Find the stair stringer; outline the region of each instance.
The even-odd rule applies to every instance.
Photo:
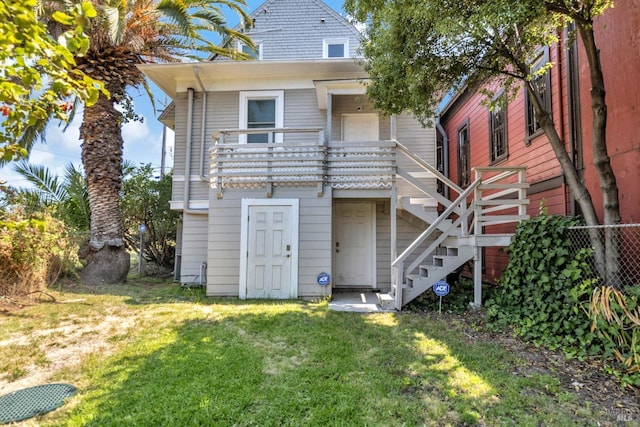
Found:
[[[452,273],[457,269],[468,261],[474,258],[475,250],[475,246],[463,245],[452,246],[451,244],[455,237],[449,237],[447,240],[449,244],[445,247],[447,255],[433,255],[433,264],[420,265],[418,274],[406,276],[405,286],[402,287],[402,302],[403,306],[430,289],[437,282],[446,278],[447,275]],[[455,255],[450,253],[455,252]]]

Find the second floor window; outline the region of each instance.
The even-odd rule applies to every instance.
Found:
[[[489,111],[490,152],[490,160],[492,164],[507,157],[508,153],[507,130],[507,120],[506,107],[498,106]]]
[[[249,99],[247,107],[247,129],[266,128],[276,128],[276,99]],[[264,143],[271,142],[268,134],[249,134],[247,137],[247,143]]]
[[[259,129],[282,128],[284,123],[284,91],[242,91],[240,95],[239,129]],[[283,139],[282,133],[266,132],[264,133],[240,134],[239,139],[239,143],[280,143]]]
[[[536,76],[531,83],[534,90],[542,106],[547,112],[551,113],[551,84],[549,70],[545,74]],[[540,124],[535,112],[533,103],[528,92],[525,89],[526,121],[526,136],[528,144],[531,139],[542,132]],[[532,72],[536,72],[545,66],[549,61],[549,50],[546,46],[532,62],[531,67]]]

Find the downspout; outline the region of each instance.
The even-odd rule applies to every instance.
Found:
[[[187,91],[187,118],[186,141],[185,175],[183,202],[183,213],[204,215],[208,214],[208,209],[193,209],[189,208],[190,188],[191,151],[192,147],[192,141],[193,127],[192,123],[193,119],[193,102],[194,90],[190,87]]]
[[[443,169],[442,173],[449,179],[449,143],[447,135],[445,130],[440,122],[440,117],[438,117],[436,121],[436,127],[443,139],[442,155],[443,157]],[[449,187],[445,185],[444,188],[444,196],[449,199]]]

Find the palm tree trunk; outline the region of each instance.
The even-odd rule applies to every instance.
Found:
[[[86,176],[91,216],[89,249],[86,253],[86,263],[81,276],[83,281],[88,284],[120,283],[125,281],[129,270],[130,260],[124,244],[122,219],[119,204],[119,194],[122,184],[122,152],[123,142],[121,132],[121,113],[115,109],[114,102],[101,95],[99,101],[91,107],[85,107],[83,121],[80,127],[80,136],[82,140],[82,161]]]

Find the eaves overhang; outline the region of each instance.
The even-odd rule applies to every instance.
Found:
[[[201,91],[203,86],[206,91],[241,90],[261,89],[269,84],[280,85],[285,88],[317,88],[316,81],[349,81],[348,85],[355,86],[355,82],[366,79],[367,75],[362,66],[353,59],[289,60],[230,61],[154,64],[143,64],[137,66],[148,78],[170,97],[175,100],[178,93],[185,92],[190,88],[196,91]]]
[[[319,109],[327,109],[328,96],[333,95],[361,95],[366,93],[366,86],[368,79],[360,78],[362,79],[347,79],[325,80],[315,80],[314,84],[316,91],[317,100]]]

